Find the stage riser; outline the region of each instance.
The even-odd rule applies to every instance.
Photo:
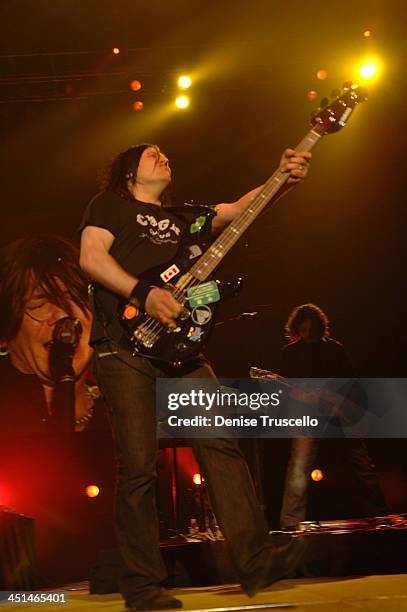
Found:
[[[319,534],[309,533],[298,536],[305,539],[307,543],[305,555],[299,568],[290,578],[348,576],[374,574],[399,573],[407,573],[407,529],[388,529],[384,530],[367,530],[362,532],[340,533],[327,532]],[[196,587],[232,583],[238,581],[229,556],[226,543],[218,540],[218,542],[192,543],[161,547],[169,576],[166,583],[167,587]],[[104,551],[97,566],[93,568],[90,579],[90,589],[92,593],[104,593],[117,592],[121,566],[120,559],[117,550]],[[287,536],[278,534],[271,537],[278,543],[287,540]]]

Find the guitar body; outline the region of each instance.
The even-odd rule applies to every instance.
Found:
[[[175,299],[183,305],[183,311],[177,321],[177,328],[171,329],[151,318],[144,310],[124,302],[120,305],[119,316],[122,325],[134,349],[134,353],[157,361],[166,363],[179,367],[196,357],[202,350],[203,345],[206,341],[213,326],[216,310],[220,301],[234,294],[239,290],[242,280],[239,278],[232,282],[222,283],[218,280],[207,280],[203,283],[194,282],[193,290],[198,292],[195,298],[188,299],[188,291],[177,288],[176,283],[180,281],[208,248],[210,243],[211,228],[210,217],[214,216],[211,210],[193,219],[185,231],[174,259],[140,274],[140,278],[154,286],[166,289],[172,293]],[[202,222],[205,216],[207,221]]]

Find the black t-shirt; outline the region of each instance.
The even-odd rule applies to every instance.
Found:
[[[88,225],[106,229],[115,236],[109,252],[124,270],[137,277],[147,270],[171,260],[177,252],[179,243],[185,224],[179,217],[160,206],[135,200],[127,200],[110,191],[105,191],[96,195],[89,204],[84,214],[80,227],[80,231]],[[99,341],[106,339],[113,339],[119,342],[124,335],[117,315],[120,298],[115,294],[97,283],[94,283],[93,308],[94,317],[90,343],[93,345]]]
[[[308,343],[302,340],[295,341],[282,348],[281,360],[279,371],[284,377],[301,378],[343,378],[352,377],[352,366],[349,358],[342,344],[330,338],[316,342]]]
[[[48,412],[44,391],[39,378],[34,374],[24,374],[15,368],[8,357],[0,357],[0,387],[1,391],[0,400],[0,446],[4,444],[4,439],[16,436],[34,436],[55,435]],[[109,433],[110,430],[105,405],[102,399],[95,399],[93,416],[83,431],[76,433],[82,437],[85,432],[102,432]]]
[[[346,398],[354,402],[362,408],[364,404],[364,395],[357,382],[351,380],[354,374],[351,362],[342,344],[330,338],[315,342],[308,343],[302,340],[295,341],[282,348],[279,372],[286,378],[322,379],[326,379],[321,388],[334,394],[327,397],[337,398],[337,402],[325,401],[323,393],[319,402],[318,407],[320,413],[318,417],[325,436],[329,436],[330,427],[334,427],[332,436],[342,437],[342,422],[351,422],[356,413],[350,413],[345,403],[342,421],[340,414],[342,398]],[[307,402],[295,402],[290,404],[290,409],[297,408],[300,414],[305,414],[311,405]],[[336,412],[336,417],[332,415],[334,408]],[[307,381],[306,388],[311,381]],[[320,381],[316,385],[320,387]]]

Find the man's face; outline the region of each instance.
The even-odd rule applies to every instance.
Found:
[[[307,343],[315,342],[317,339],[312,321],[309,318],[300,324],[299,329],[299,337]]]
[[[82,326],[82,334],[78,346],[75,351],[73,359],[73,367],[77,378],[85,372],[90,363],[93,351],[89,344],[89,340],[92,320],[90,311],[85,315],[79,307],[70,300],[71,312],[66,312],[58,306],[52,303],[44,295],[40,288],[29,289],[21,325],[16,336],[6,343],[9,351],[12,364],[20,371],[27,374],[34,374],[44,383],[53,384],[50,372],[50,349],[55,323],[60,319],[67,316],[78,318]],[[61,292],[67,293],[64,285],[60,282]]]
[[[171,181],[171,171],[167,157],[157,148],[153,147],[148,147],[143,152],[139,162],[136,179],[138,183],[143,184],[155,182],[160,182],[166,185]]]

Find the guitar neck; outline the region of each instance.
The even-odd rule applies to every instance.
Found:
[[[290,176],[289,172],[283,172],[278,169],[274,173],[266,182],[261,190],[246,209],[236,217],[233,221],[218,237],[211,246],[190,269],[189,274],[200,281],[206,280],[219,264],[223,258],[235,244],[241,236],[276,195],[281,189]],[[297,146],[295,151],[310,151],[313,147],[324,134],[324,130],[318,128],[321,126],[315,125]]]

